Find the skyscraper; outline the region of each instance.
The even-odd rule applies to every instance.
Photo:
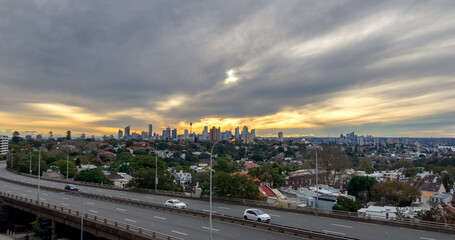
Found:
[[[163,129],[163,133],[162,140],[168,141],[171,140],[171,130],[169,127],[167,128],[164,130]]]
[[[173,129],[172,131],[172,135],[171,139],[177,139],[177,129]]]
[[[255,129],[252,129],[251,132],[251,138],[253,139],[257,138],[256,137]]]
[[[202,140],[207,140],[209,139],[208,128],[207,126],[204,126],[204,129],[202,133]]]
[[[239,131],[239,127],[235,128],[235,139],[237,139],[237,141],[240,137]]]
[[[151,139],[153,134],[152,129],[152,124],[149,124],[148,127],[148,138]]]
[[[124,131],[120,130],[118,132],[118,139],[122,139],[123,137],[123,132]]]
[[[241,134],[241,138],[243,139],[247,136],[245,136],[248,132],[248,127],[246,126],[244,126]]]
[[[128,139],[130,138],[130,126],[126,126],[128,127],[125,127],[124,136],[127,140]]]
[[[221,132],[220,128],[218,128],[212,127],[210,130],[210,141],[215,141],[220,140],[220,136]]]
[[[184,139],[187,140],[188,140],[189,136],[188,134],[188,130],[186,128],[184,131]]]

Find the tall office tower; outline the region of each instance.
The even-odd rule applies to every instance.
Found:
[[[0,154],[6,155],[8,152],[8,144],[9,144],[8,140],[8,136],[0,136]]]
[[[151,139],[153,134],[152,129],[152,124],[149,124],[148,127],[148,138]]]
[[[208,127],[206,126],[204,126],[204,129],[202,133],[202,140],[208,140],[209,136],[208,131]]]
[[[187,140],[188,140],[189,136],[188,131],[186,128],[184,131],[184,139]]]
[[[244,139],[246,134],[247,132],[248,134],[248,127],[246,126],[244,126],[241,133],[241,138]]]
[[[129,139],[131,135],[130,134],[130,126],[126,126],[128,127],[125,127],[124,134],[124,138]]]
[[[171,139],[177,139],[177,129],[173,129],[172,131],[172,135]]]
[[[38,134],[36,137],[36,140],[40,140],[41,142],[42,138],[42,135]]]
[[[120,130],[118,132],[118,139],[122,139],[123,137],[123,132],[124,131]]]
[[[85,139],[86,137],[85,133],[82,133],[80,137],[80,139]]]
[[[278,141],[283,142],[283,132],[278,132]]]
[[[237,139],[237,141],[240,137],[239,131],[239,127],[235,128],[235,139]]]
[[[218,128],[212,127],[210,130],[210,141],[215,141],[220,140],[221,135],[220,137],[221,132],[220,128]]]
[[[168,141],[171,140],[171,130],[169,127],[167,128],[164,130],[163,129],[163,133],[162,140]]]
[[[256,137],[255,129],[252,129],[251,132],[251,138],[253,139],[257,138]]]

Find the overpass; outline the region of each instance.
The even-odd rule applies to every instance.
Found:
[[[322,232],[335,235],[363,239],[453,239],[453,235],[400,226],[389,226],[361,220],[352,221],[329,217],[314,216],[309,214],[283,211],[270,209],[265,211],[272,216],[272,223],[279,225],[304,229],[312,229],[313,231]],[[142,214],[147,213],[143,209],[123,203],[118,202],[115,207],[111,205],[110,210],[107,214],[113,214],[117,212],[126,211],[129,217],[128,220],[123,216],[118,220],[127,221],[131,220],[143,223],[145,221],[152,222],[144,228],[159,229],[166,234],[175,235],[189,239],[204,239],[207,235],[207,229],[208,224],[206,219],[196,218],[192,217],[192,220],[187,220],[185,216],[172,216],[164,217],[157,214],[147,216],[142,218]],[[168,197],[164,196],[98,188],[85,186],[80,186],[80,192],[85,193],[98,194],[106,197],[101,204],[108,205],[115,203],[107,203],[107,198],[129,200],[133,202],[143,202],[151,204],[162,204]],[[264,239],[287,239],[291,236],[276,235],[276,233],[268,233],[254,228],[229,225],[236,228],[232,230],[223,223],[215,222],[215,229],[219,231],[214,233],[214,239],[237,239],[241,238]],[[218,202],[214,204],[214,213],[240,218],[246,206]],[[36,185],[36,179],[11,173],[5,170],[4,166],[0,164],[0,175],[15,181]],[[201,212],[207,212],[208,206],[207,202],[193,199],[185,200],[188,207]],[[29,195],[32,194],[36,187],[12,186],[5,187],[0,181],[0,189],[4,187],[8,191]],[[64,183],[48,181],[41,181],[44,186],[54,187],[58,189],[63,189]],[[172,226],[166,225],[160,225],[155,222],[159,222],[160,218],[173,219],[171,222]],[[198,226],[185,224],[186,220],[192,222],[198,221]],[[94,209],[94,205],[88,205],[90,211],[102,212],[98,209]],[[64,202],[59,203],[61,197],[56,197],[57,204],[69,204]],[[217,228],[219,223],[223,231]],[[236,238],[238,234],[240,238]],[[136,219],[140,216],[141,219]]]

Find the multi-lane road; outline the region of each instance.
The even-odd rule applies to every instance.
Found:
[[[209,233],[208,229],[209,225],[208,220],[199,218],[141,208],[115,203],[90,199],[82,199],[78,196],[62,193],[49,192],[41,190],[40,200],[49,203],[77,209],[83,207],[85,212],[168,234],[186,239],[207,239]],[[455,235],[389,226],[357,221],[353,221],[280,211],[267,209],[266,211],[272,218],[273,223],[323,232],[362,239],[383,240],[391,239],[403,240],[407,239],[432,240],[455,239]],[[233,225],[226,223],[214,221],[213,239],[293,239],[288,235],[284,235],[242,226]],[[146,202],[162,204],[171,197],[149,194],[145,194],[83,186],[78,186],[80,192],[85,192],[132,199]],[[37,195],[37,187],[29,187],[0,180],[0,191],[35,199]],[[218,203],[214,202],[213,207],[214,212],[241,218],[245,207],[233,204]],[[19,175],[6,171],[6,163],[0,163],[0,175],[14,180],[33,184],[37,184],[37,179]],[[209,205],[207,201],[188,199],[181,199],[186,203],[188,208],[203,211],[209,212]],[[64,189],[65,184],[63,183],[41,180],[41,185]]]

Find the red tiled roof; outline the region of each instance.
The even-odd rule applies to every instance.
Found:
[[[260,165],[250,162],[249,163],[245,163],[244,166],[247,168],[255,168],[260,167]]]
[[[264,197],[276,197],[276,194],[266,185],[262,186],[259,186],[260,195]]]

